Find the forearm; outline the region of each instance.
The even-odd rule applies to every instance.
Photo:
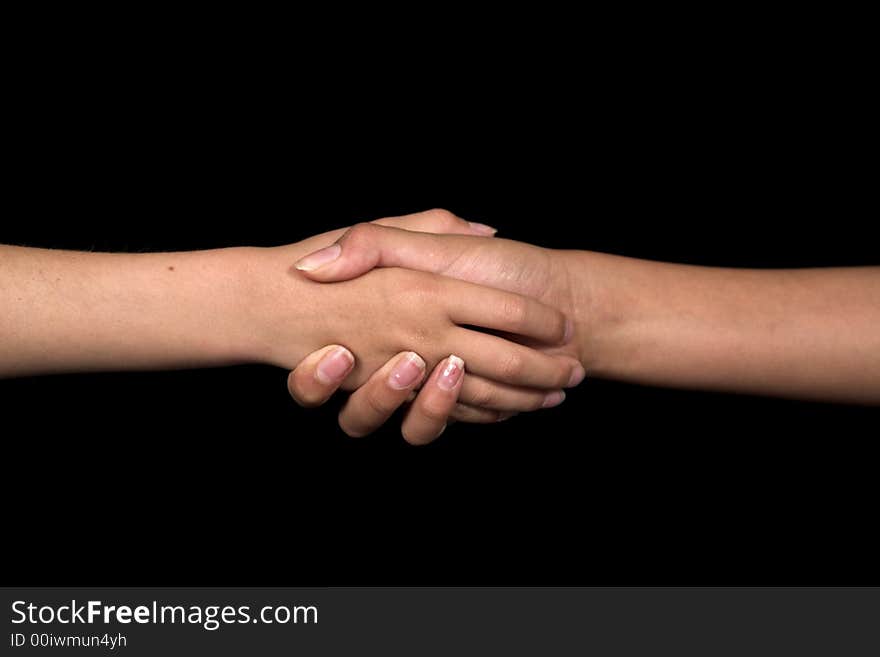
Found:
[[[70,371],[177,368],[232,364],[256,358],[245,291],[249,249],[226,249],[196,252],[139,254],[84,253],[0,246],[0,377]]]
[[[568,252],[579,318],[581,349],[588,370],[597,376],[661,385],[879,404],[880,400],[880,267],[788,270],[742,270],[675,265],[583,252]]]

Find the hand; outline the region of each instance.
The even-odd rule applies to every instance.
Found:
[[[559,391],[545,391],[518,388],[507,384],[494,382],[490,379],[469,374],[464,380],[460,389],[465,402],[471,397],[477,400],[488,398],[494,400],[496,405],[501,407],[501,412],[484,410],[462,405],[455,406],[454,410],[456,418],[472,421],[496,421],[510,415],[510,411],[504,413],[505,407],[515,410],[539,408],[560,403],[565,396]],[[313,367],[304,367],[309,363],[304,363],[290,378],[292,394],[306,405],[319,403],[329,395],[329,391],[322,397],[319,390],[327,383],[316,378],[317,370]],[[404,218],[397,218],[385,221],[399,223],[419,221],[425,226],[440,219],[446,222],[446,227],[466,232],[476,232],[489,235],[493,230],[486,227],[470,225],[444,212],[431,212]],[[346,377],[349,369],[353,369],[353,358],[350,353],[342,349],[322,350],[318,360],[323,359],[333,362],[337,362],[337,366],[331,367],[337,377]],[[440,398],[444,396],[433,394],[426,390],[423,394],[428,401],[424,404],[417,400],[406,423],[412,425],[411,418],[423,413],[429,420],[435,420],[439,414],[435,403],[430,403],[430,398]],[[317,242],[326,240],[334,234],[328,234],[299,244],[274,250],[279,253],[302,253]],[[362,394],[356,395],[347,408],[357,409],[360,400],[368,399],[375,401],[378,397],[373,394],[368,395],[371,389],[375,389],[382,377],[374,376]],[[359,435],[366,432],[364,422],[357,426],[353,423],[346,421],[348,414],[344,413],[341,419],[343,425],[350,433]],[[529,304],[522,305],[524,300],[507,302],[506,313],[528,311]],[[505,371],[521,366],[529,361],[528,357],[514,355],[512,361],[502,365]],[[574,377],[577,381],[584,375],[581,367],[576,363],[568,362],[568,371],[574,370]],[[546,339],[546,333],[534,336],[538,339]],[[298,376],[300,368],[303,373],[308,372],[308,376]],[[306,326],[311,326],[313,321],[300,322]],[[401,402],[398,393],[394,406]],[[388,415],[393,408],[387,410],[387,404],[383,407]],[[275,363],[276,354],[268,357]],[[479,323],[475,320],[464,319],[473,324]],[[490,336],[475,334],[480,338],[489,338]],[[534,385],[539,385],[536,379],[531,379]],[[519,321],[525,321],[527,317],[522,317]],[[405,430],[405,434],[414,433]],[[413,442],[417,442],[419,438],[414,438]],[[266,276],[259,277],[265,281]],[[519,353],[527,354],[528,350]],[[266,260],[262,256],[259,261]],[[451,399],[452,405],[456,401]]]
[[[755,270],[702,267],[649,261],[584,251],[552,251],[504,240],[461,236],[419,235],[380,226],[356,226],[317,258],[307,256],[297,265],[314,281],[346,280],[375,266],[419,269],[533,296],[567,313],[574,321],[574,340],[565,346],[542,351],[576,356],[594,376],[655,385],[775,395],[797,398],[876,404],[880,398],[878,319],[880,315],[880,267],[863,267],[786,270]]]
[[[559,310],[574,320],[574,338],[563,345],[542,349],[548,353],[569,355],[582,362],[587,360],[586,330],[591,308],[588,281],[571,275],[569,265],[569,252],[552,250],[499,238],[488,239],[462,235],[428,235],[368,224],[360,224],[346,231],[336,243],[298,261],[295,266],[311,280],[324,282],[345,281],[359,276],[377,267],[400,267],[434,273],[531,297]]]
[[[217,366],[250,362],[266,362],[290,367],[315,348],[350,330],[349,318],[369,329],[362,342],[375,355],[369,374],[416,336],[444,352],[431,351],[425,360],[440,361],[459,348],[453,330],[483,341],[470,347],[479,349],[484,360],[492,358],[488,350],[498,347],[502,372],[531,367],[522,380],[542,388],[560,379],[558,359],[550,368],[546,357],[511,343],[512,351],[502,339],[460,328],[453,323],[454,303],[471,299],[478,304],[475,316],[462,307],[460,321],[515,330],[520,324],[525,335],[563,334],[563,319],[556,313],[476,287],[462,293],[442,281],[448,308],[429,303],[430,281],[412,281],[412,272],[384,270],[399,279],[359,291],[352,283],[326,287],[306,280],[289,265],[333,235],[269,250],[243,247],[191,252],[135,254],[84,253],[1,246],[3,270],[0,301],[5,310],[0,327],[0,376],[20,376],[60,372]],[[406,321],[395,322],[401,298],[419,296],[427,313],[416,303]],[[452,218],[463,230],[491,233],[491,229],[469,225]],[[526,317],[507,316],[511,309],[530,313]],[[404,323],[407,330],[394,333]],[[481,292],[495,296],[483,299]]]
[[[454,357],[446,358],[436,366],[416,397],[415,388],[425,379],[426,363],[415,352],[402,352],[393,358],[350,396],[339,415],[339,426],[351,437],[365,436],[384,424],[402,404],[415,399],[408,408],[401,427],[402,434],[409,443],[418,445],[430,442],[442,434],[451,416],[463,414],[455,411],[462,386],[463,361]],[[353,365],[354,357],[342,346],[329,346],[307,357],[296,369],[290,379],[291,394],[304,406],[321,405],[334,393]],[[473,413],[491,415],[490,421],[496,422],[514,414],[499,414],[483,409],[471,409]]]
[[[416,403],[409,407],[402,428],[404,436],[418,438],[420,427],[442,426],[448,419],[475,423],[493,423],[505,420],[521,412],[553,407],[562,403],[565,398],[564,391],[558,390],[549,392],[503,384],[467,373],[460,389],[459,404],[430,378],[416,398]],[[344,431],[352,437],[369,434],[383,424],[399,406],[414,399],[416,389],[424,378],[424,363],[417,354],[411,352],[408,358],[401,354],[392,359],[351,396],[340,413],[339,422]],[[341,345],[330,345],[306,357],[288,377],[288,388],[293,398],[303,407],[314,407],[326,402],[347,377],[354,365],[354,356]],[[433,210],[406,216],[381,219],[371,223],[414,231],[447,234],[493,235],[496,229],[483,225],[465,221],[446,211]],[[422,374],[401,388],[401,378],[392,376],[396,365],[412,372],[411,363],[421,362]],[[344,229],[315,237],[297,246],[326,247],[345,233]],[[420,432],[436,435],[430,429]]]
[[[285,267],[285,249],[271,250],[252,262],[254,287],[249,295],[259,360],[291,367],[323,343],[345,344],[359,358],[346,382],[347,390],[359,386],[391,356],[413,345],[431,367],[453,352],[466,360],[469,370],[480,376],[518,385],[555,390],[567,385],[577,364],[570,359],[550,356],[492,335],[463,327],[473,326],[520,335],[548,344],[561,344],[568,335],[568,322],[561,312],[525,297],[427,273],[398,269],[379,269],[357,279],[331,286],[314,283]],[[353,326],[358,328],[357,335],[351,336]]]
[[[445,210],[439,209],[435,209],[406,215],[382,218],[369,222],[370,224],[397,228],[415,232],[421,232],[439,234],[454,234],[491,237],[498,231],[494,228],[480,223],[466,221]],[[303,254],[307,254],[332,244],[344,235],[351,227],[345,227],[307,238],[289,247]]]
[[[373,231],[369,225],[360,225],[346,233],[338,243],[345,246],[346,254],[333,267],[344,266],[345,270],[330,270],[327,266],[315,270],[314,278],[332,280],[336,271],[340,278],[349,278],[382,262],[372,258],[382,255],[382,244],[390,251],[398,249],[393,256],[403,258],[399,262],[413,268],[421,268],[530,294],[567,308],[573,316],[575,306],[567,272],[556,252],[516,242],[500,241],[505,248],[489,249],[485,239],[457,245],[444,240],[438,249],[438,242],[418,241],[419,236],[395,232]],[[462,391],[463,402],[452,407],[447,413],[454,419],[472,422],[495,422],[506,419],[519,412],[554,407],[566,399],[563,391],[544,392],[501,385],[468,375]],[[395,391],[382,376],[374,376],[340,412],[340,424],[349,435],[362,435],[379,427],[406,398]],[[290,393],[304,405],[322,404],[335,391],[338,381],[319,381],[316,377],[317,360],[304,362],[289,380]],[[581,358],[579,347],[570,341],[567,345],[548,350]],[[383,413],[368,413],[364,399],[369,399],[371,406],[386,409]],[[577,385],[584,376],[583,367],[579,367],[572,383]],[[417,407],[408,411],[407,420],[420,412]],[[299,266],[310,265],[307,257]],[[322,354],[329,358],[334,354]]]

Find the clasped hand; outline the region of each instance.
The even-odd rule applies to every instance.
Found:
[[[506,419],[517,413],[555,406],[565,399],[563,388],[579,384],[585,375],[573,345],[574,321],[561,309],[564,296],[553,280],[555,273],[543,249],[492,238],[488,228],[463,221],[442,210],[359,225],[342,234],[330,234],[296,245],[296,255],[320,247],[291,263],[276,288],[261,289],[267,303],[277,303],[286,291],[308,301],[299,311],[298,340],[284,340],[292,328],[282,321],[266,342],[274,351],[266,360],[296,367],[289,378],[290,394],[305,407],[324,403],[337,389],[354,390],[340,414],[340,426],[351,436],[364,436],[382,425],[402,404],[412,401],[401,424],[404,438],[415,445],[430,442],[442,433],[449,419],[485,423]],[[301,350],[322,344],[327,345],[304,357]],[[524,258],[518,247],[526,246],[531,257]],[[293,255],[288,246],[280,248],[285,255]],[[443,237],[423,231],[445,232]]]

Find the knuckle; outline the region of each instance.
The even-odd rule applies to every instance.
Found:
[[[352,244],[356,246],[371,239],[381,228],[372,223],[362,222],[351,227],[346,233],[343,238],[346,244]]]
[[[454,213],[442,208],[435,208],[427,212],[432,219],[445,226],[450,227],[458,225],[462,220],[458,218]]]

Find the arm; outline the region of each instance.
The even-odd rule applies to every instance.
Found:
[[[0,246],[0,373],[0,377],[75,371],[174,368],[234,364],[255,360],[257,355],[251,336],[246,294],[246,274],[254,249],[229,249],[182,253],[126,254],[84,253]]]
[[[311,279],[322,281],[346,280],[374,267],[390,266],[420,269],[532,296],[576,318],[575,338],[569,346],[552,350],[576,356],[594,376],[667,386],[688,387],[860,403],[880,404],[880,267],[789,270],[743,270],[675,265],[582,251],[554,251],[506,240],[451,236],[408,235],[392,229],[360,225],[340,239],[340,256],[311,270],[309,258],[298,264]]]
[[[248,286],[261,250],[231,249],[182,253],[138,254],[98,254],[0,246],[0,377],[71,371],[178,368],[249,362],[259,358],[256,327],[247,325],[249,301]],[[440,209],[406,216],[380,219],[372,223],[414,231],[450,234],[493,235],[492,227],[466,222]],[[314,236],[277,250],[295,258],[332,243],[344,234],[345,228]]]
[[[0,324],[0,374],[5,376],[64,371],[169,368],[261,362],[290,368],[327,342],[346,342],[362,353],[353,371],[354,381],[363,380],[407,344],[417,344],[434,365],[458,347],[472,362],[476,373],[523,385],[559,387],[568,381],[573,365],[500,338],[465,328],[472,326],[523,334],[555,344],[566,337],[566,319],[560,312],[524,297],[421,272],[385,269],[337,286],[322,286],[306,279],[288,265],[303,251],[302,244],[265,249],[247,248],[178,253],[138,254],[95,254],[12,247],[0,249],[0,302],[4,310]]]
[[[496,421],[502,414],[477,407],[486,399],[520,410],[535,409],[562,395],[557,389],[583,377],[581,365],[569,358],[553,357],[465,327],[477,326],[525,336],[552,344],[569,340],[571,323],[558,311],[529,299],[437,277],[398,270],[329,288],[310,282],[290,267],[289,263],[340,235],[340,231],[285,247],[136,255],[79,253],[0,246],[0,305],[4,310],[0,324],[0,377],[68,371],[173,368],[259,361],[289,368],[321,345],[344,336],[363,358],[356,366],[353,352],[343,349],[342,367],[335,367],[333,388],[343,382],[350,390],[371,382],[351,398],[348,408],[373,411],[372,424],[345,422],[348,432],[359,436],[382,423],[400,402],[379,405],[371,390],[392,388],[394,397],[408,398],[427,373],[427,362],[410,352],[408,360],[422,366],[399,377],[400,358],[391,358],[399,348],[417,342],[434,369],[403,423],[405,437],[412,443],[430,442],[443,430],[447,415],[473,421]],[[382,220],[418,228],[424,215]],[[464,375],[464,362],[448,354],[454,350],[472,360],[474,374]],[[487,234],[492,229],[465,225],[461,232]],[[446,215],[429,213],[427,225]],[[329,354],[321,350],[321,364]]]
[[[347,432],[360,436],[383,423],[401,402],[415,396],[415,387],[426,382],[404,420],[404,435],[412,443],[428,442],[441,432],[447,417],[468,421],[493,422],[523,410],[533,410],[565,398],[558,387],[583,375],[581,366],[571,359],[548,360],[539,353],[459,328],[453,341],[435,339],[458,328],[449,318],[431,328],[419,326],[418,317],[436,314],[442,303],[429,303],[425,309],[403,314],[408,321],[394,321],[403,309],[395,297],[427,301],[441,289],[424,278],[416,282],[404,272],[382,283],[331,296],[290,268],[289,262],[333,242],[345,232],[339,229],[286,247],[136,255],[80,253],[0,246],[0,377],[70,371],[175,368],[260,361],[290,368],[309,352],[343,334],[367,349],[367,357],[355,373],[355,356],[342,346],[315,351],[290,377],[292,394],[304,405],[311,405],[337,388],[358,389],[344,409],[342,423]],[[482,322],[557,342],[567,336],[565,318],[549,308],[536,309],[527,299],[493,296],[472,287],[447,291],[447,302],[456,299],[462,322],[478,325]],[[378,220],[376,224],[444,234],[491,235],[496,231],[438,210]],[[455,359],[441,353],[464,344],[476,358],[475,370],[489,377],[469,372],[448,387],[444,373]],[[405,364],[391,349],[413,339],[437,364],[429,377],[422,358],[410,352]],[[530,310],[529,317],[511,316],[509,310]],[[467,308],[468,297],[472,297],[478,310]],[[380,371],[381,358],[391,358]]]
[[[563,252],[558,256],[565,259],[576,291],[579,332],[586,367],[598,376],[662,385],[775,395],[810,399],[880,404],[880,267],[785,270],[744,270],[668,264],[586,252]]]

